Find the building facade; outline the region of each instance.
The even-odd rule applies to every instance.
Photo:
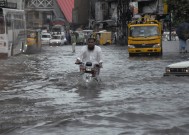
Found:
[[[74,4],[74,8],[72,12],[72,16],[73,24],[86,26],[87,24],[88,26],[89,18],[90,2],[89,0],[75,0]]]
[[[24,0],[6,0],[8,3],[14,7],[15,3],[16,4],[16,8],[22,10],[24,10]]]
[[[67,23],[66,16],[65,18],[64,13],[61,8],[62,8],[59,2],[59,0],[25,0],[25,6],[26,15],[27,27],[30,28],[40,28],[47,27],[45,28],[50,29],[51,25],[51,22],[56,19],[65,20],[65,23]]]
[[[93,0],[93,2],[91,5],[91,9],[90,23],[90,24],[93,28],[95,24],[101,22],[108,20],[107,23],[108,25],[112,25],[114,24],[110,24],[110,20],[117,22],[119,18],[119,12],[123,12],[119,10],[124,10],[122,9],[117,9],[118,5],[118,0]],[[165,13],[165,8],[164,10],[165,5],[164,0],[131,0],[129,1],[130,5],[130,9],[132,13],[132,16],[136,15],[153,14],[160,15]],[[120,3],[124,3],[124,0],[119,0]]]

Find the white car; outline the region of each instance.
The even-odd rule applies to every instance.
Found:
[[[55,46],[66,45],[67,43],[67,42],[66,38],[62,35],[52,35],[52,37],[49,42],[50,47],[51,46]]]
[[[44,45],[49,45],[49,42],[51,38],[51,34],[49,33],[42,33],[41,36],[41,44]]]
[[[171,64],[167,66],[166,65],[164,76],[174,75],[177,76],[189,76],[189,61],[182,61],[184,62],[179,62]]]

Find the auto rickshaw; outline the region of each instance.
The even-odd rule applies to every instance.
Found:
[[[97,44],[104,45],[108,45],[112,44],[112,33],[107,31],[100,31],[95,33]]]
[[[83,45],[85,41],[85,36],[83,32],[84,31],[75,31],[77,39],[76,44],[79,45]]]
[[[41,34],[40,30],[27,30],[27,48],[26,53],[35,53],[41,51],[41,46],[42,48],[41,41]]]

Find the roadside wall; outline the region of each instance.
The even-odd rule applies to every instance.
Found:
[[[163,41],[163,52],[179,52],[179,41],[178,40],[176,41]],[[187,42],[187,49],[189,53],[189,39]]]

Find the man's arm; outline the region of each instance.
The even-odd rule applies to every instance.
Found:
[[[104,67],[102,65],[103,62],[102,57],[102,51],[100,47],[99,46],[98,55],[99,59],[98,57],[99,61],[99,64],[100,68]]]
[[[84,50],[84,46],[81,50],[80,54],[79,55],[76,60],[75,64],[81,64],[83,58]]]

